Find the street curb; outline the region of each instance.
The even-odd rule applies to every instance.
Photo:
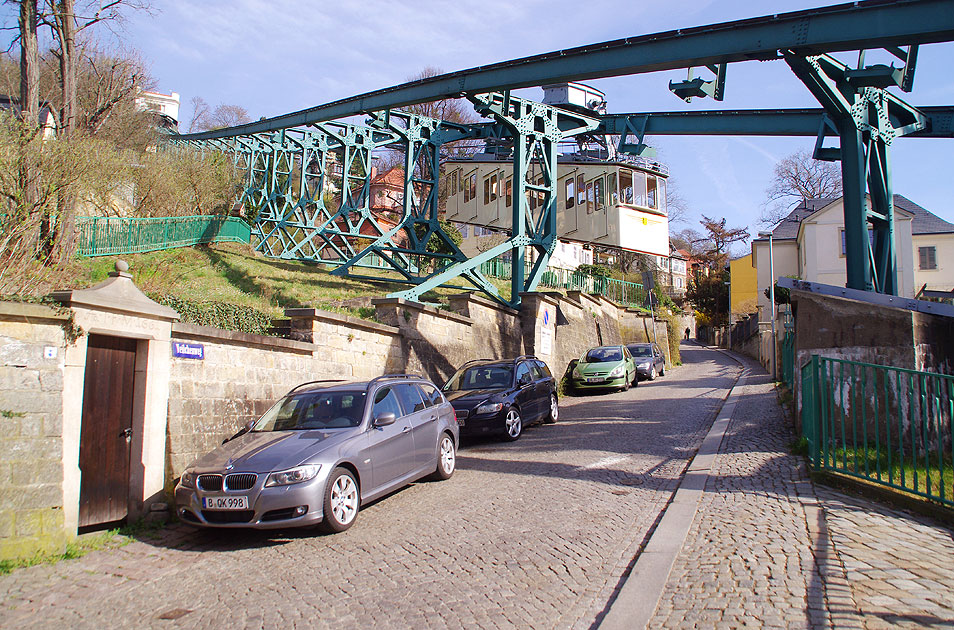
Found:
[[[751,372],[743,363],[728,353],[724,353],[740,364],[742,369],[696,454],[690,462],[680,484],[646,545],[639,554],[633,567],[599,626],[600,630],[632,630],[646,628],[658,605],[673,566],[681,550],[690,529],[713,463],[720,450],[722,441],[738,401],[737,387]]]

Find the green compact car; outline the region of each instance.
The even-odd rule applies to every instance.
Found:
[[[602,346],[590,349],[578,360],[571,373],[572,386],[577,390],[618,388],[624,391],[637,384],[637,369],[634,359],[625,345],[614,345],[612,346]]]

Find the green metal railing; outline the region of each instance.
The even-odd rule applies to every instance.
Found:
[[[602,295],[620,304],[627,306],[644,306],[646,295],[642,284],[614,279],[561,268],[548,268],[542,276],[537,289],[552,289],[575,290]],[[511,277],[510,262],[494,259],[480,265],[480,272],[486,276],[507,280]]]
[[[78,234],[77,241],[77,251],[79,255],[88,257],[146,252],[216,242],[237,242],[248,243],[250,239],[250,228],[244,221],[236,217],[218,216],[188,216],[190,217],[132,218],[81,217],[77,221]]]
[[[795,373],[795,336],[793,331],[786,331],[781,341],[780,345],[781,349],[779,365],[781,378],[787,385],[790,389],[794,389]]]
[[[809,444],[811,463],[816,470],[830,470],[919,495],[950,506],[954,504],[954,376],[837,359],[814,356],[801,370],[802,388],[802,431]]]

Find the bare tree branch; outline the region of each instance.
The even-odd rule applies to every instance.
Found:
[[[764,225],[775,225],[790,212],[792,207],[805,200],[816,198],[836,198],[842,195],[841,170],[837,164],[813,159],[808,151],[799,151],[782,159],[775,167],[775,174],[771,184],[766,191],[767,199],[759,221]]]

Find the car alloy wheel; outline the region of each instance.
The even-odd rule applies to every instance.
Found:
[[[456,465],[456,450],[452,437],[446,433],[443,433],[439,444],[438,462],[436,471],[433,478],[440,480],[444,480],[448,479],[453,475]]]
[[[657,371],[656,373],[655,365],[654,364],[651,368],[650,374],[649,376],[649,380],[655,380],[657,376]]]
[[[329,533],[335,533],[345,531],[354,523],[359,507],[359,496],[357,483],[352,473],[346,469],[339,467],[332,472],[327,482],[324,500],[324,517],[322,523],[322,529]]]
[[[505,424],[506,436],[509,441],[515,441],[521,436],[523,427],[521,417],[518,410],[515,408],[510,408],[507,412],[505,419]]]
[[[551,394],[550,401],[549,414],[546,419],[545,422],[550,424],[558,422],[559,413],[559,409],[558,402],[557,398],[555,394]]]

